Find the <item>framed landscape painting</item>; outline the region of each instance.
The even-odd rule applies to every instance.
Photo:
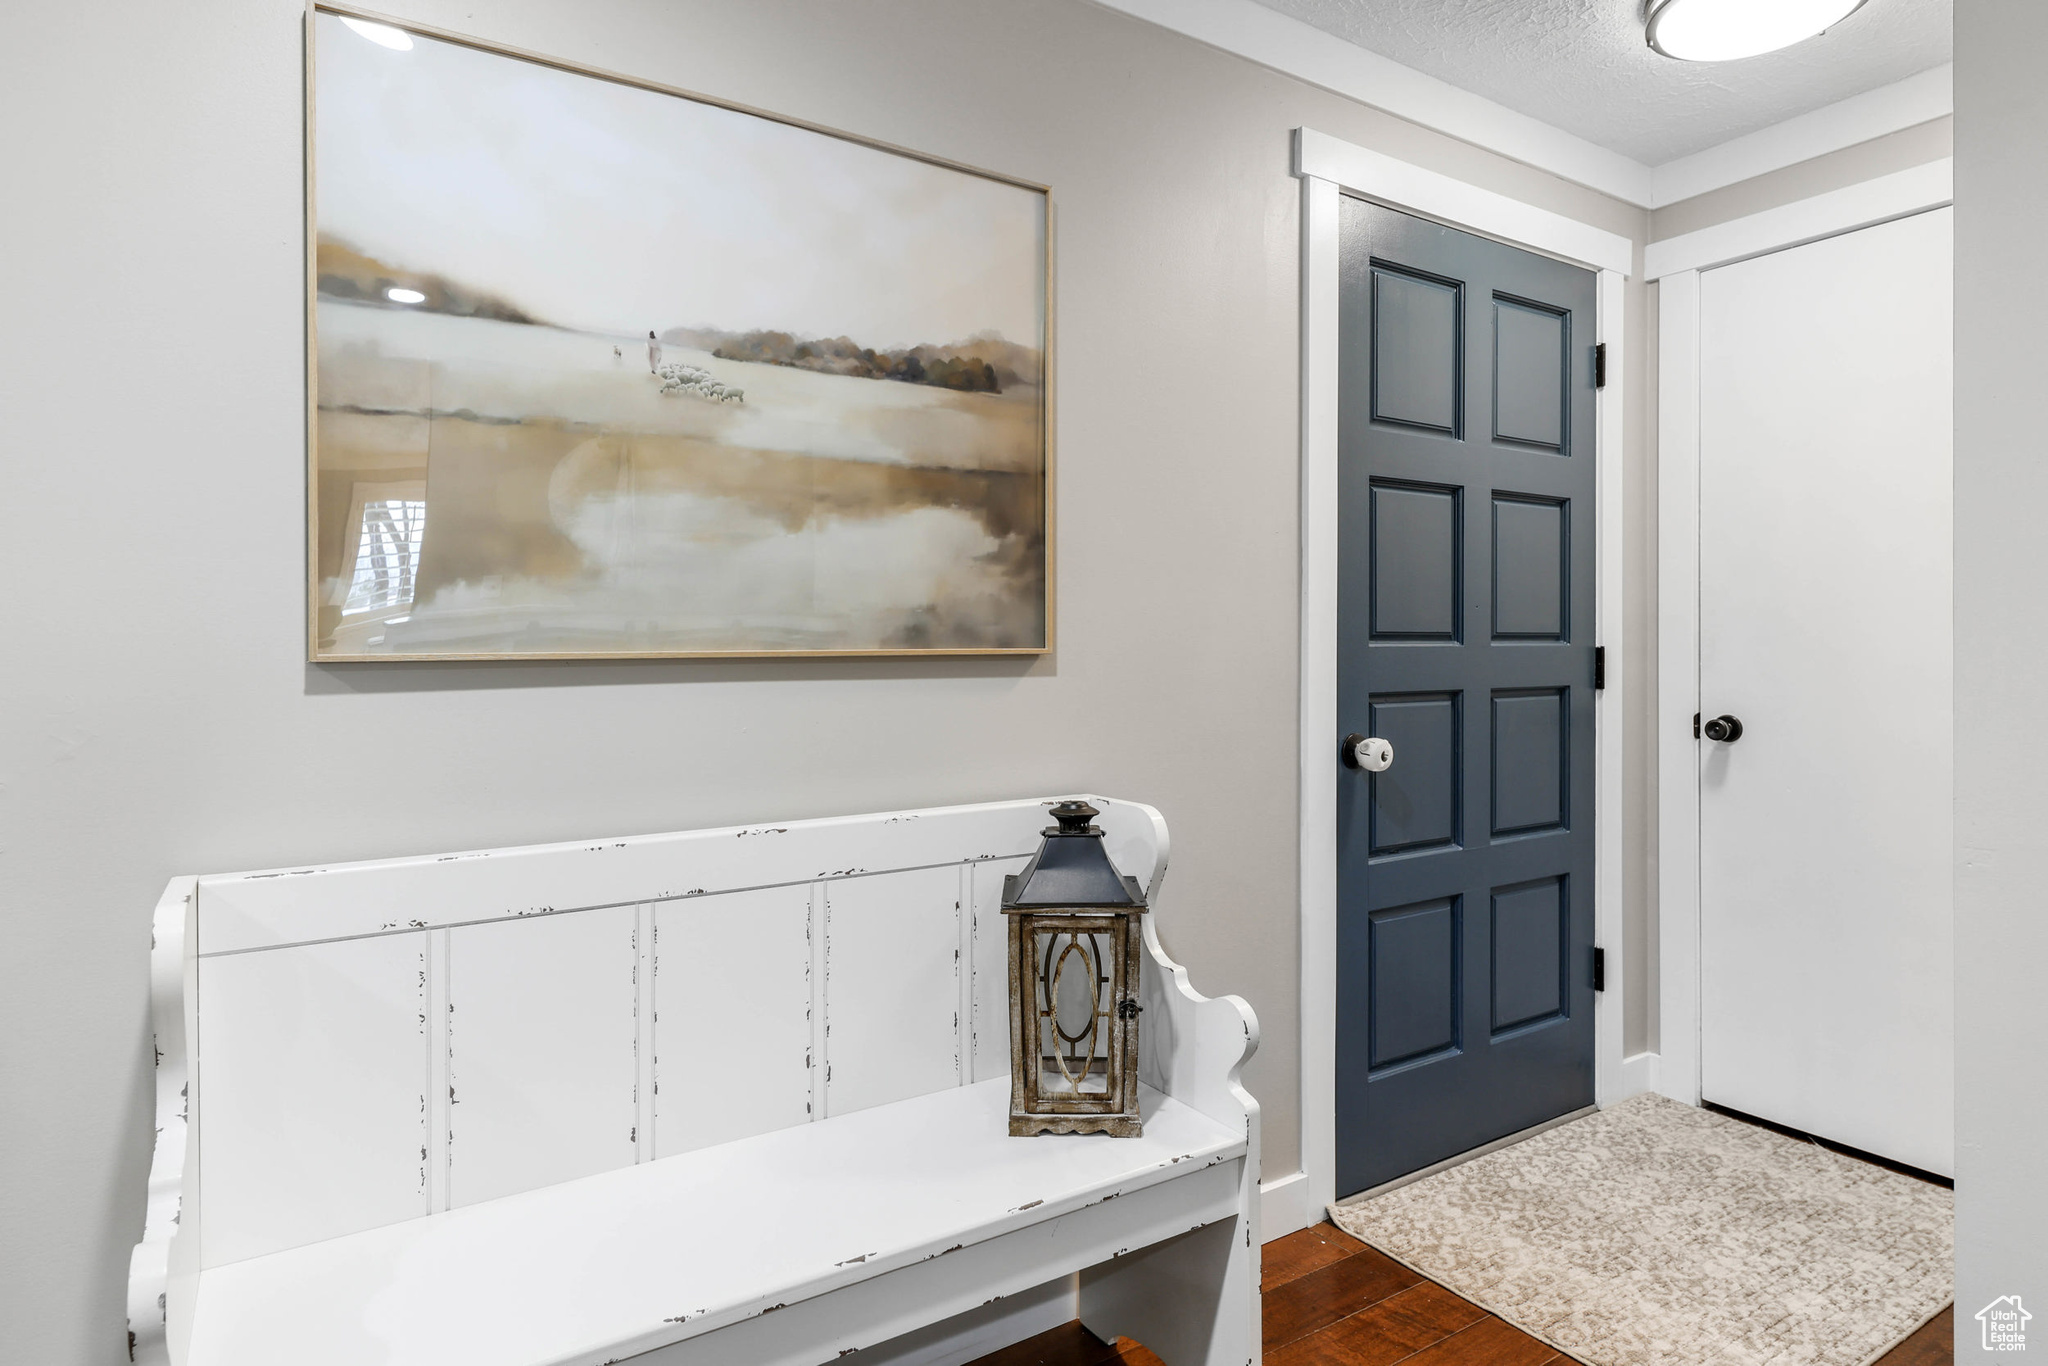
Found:
[[[309,651],[313,661],[1042,652],[1050,647],[1049,196],[1043,188],[716,102],[349,11],[317,7],[309,14]]]

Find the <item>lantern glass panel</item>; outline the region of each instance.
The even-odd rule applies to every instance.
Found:
[[[1039,1092],[1046,1100],[1077,1097],[1107,1098],[1111,1088],[1109,1069],[1115,1017],[1116,933],[1111,925],[1095,929],[1034,927],[1034,955],[1038,1018]]]

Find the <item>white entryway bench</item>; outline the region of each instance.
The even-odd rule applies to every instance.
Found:
[[[1007,1137],[1007,997],[1000,883],[1036,849],[1050,799],[173,880],[156,912],[152,966],[158,1123],[146,1232],[131,1261],[130,1324],[135,1360],[177,1366],[697,1366],[815,1366],[1060,1282],[1092,1330],[1140,1339],[1172,1366],[1241,1366],[1258,1360],[1258,1107],[1238,1082],[1258,1029],[1242,999],[1198,996],[1156,938],[1168,831],[1151,807],[1092,796],[1112,860],[1153,891],[1142,992],[1143,1137]]]

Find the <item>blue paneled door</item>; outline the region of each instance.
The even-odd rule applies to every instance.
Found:
[[[1594,598],[1594,275],[1564,264],[1347,197],[1341,205],[1341,415],[1338,733],[1382,737],[1394,747],[1389,769],[1339,768],[1338,1194],[1349,1196],[1593,1102],[1592,886]]]

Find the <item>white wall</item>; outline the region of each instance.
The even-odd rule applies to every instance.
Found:
[[[742,101],[1053,185],[1058,217],[1059,654],[1043,661],[308,667],[301,658],[303,466],[299,0],[16,6],[0,57],[0,160],[9,287],[0,320],[0,568],[0,802],[0,1359],[38,1366],[109,1366],[124,1359],[120,1287],[139,1218],[149,1135],[145,962],[150,905],[169,875],[1095,788],[1159,804],[1177,837],[1160,930],[1204,990],[1243,992],[1261,1012],[1266,1043],[1247,1080],[1266,1105],[1268,1176],[1297,1166],[1295,806],[1298,190],[1288,173],[1289,130],[1303,123],[1642,239],[1642,212],[1079,0],[417,0],[405,17]]]
[[[2034,1316],[2029,1345],[2037,1355],[2048,1342],[2048,1011],[2048,893],[2048,578],[2043,569],[2044,533],[2034,514],[2048,503],[2048,442],[2040,413],[2048,346],[2038,320],[2048,311],[2048,279],[2041,270],[2043,223],[2048,221],[2048,166],[2041,155],[2048,103],[2039,63],[2048,49],[2048,9],[2034,0],[1966,0],[1957,6],[1956,218],[1957,250],[1955,512],[1956,582],[1957,1331],[1957,1361],[2012,1359],[1983,1352],[1975,1313],[1997,1297],[2018,1294]]]

